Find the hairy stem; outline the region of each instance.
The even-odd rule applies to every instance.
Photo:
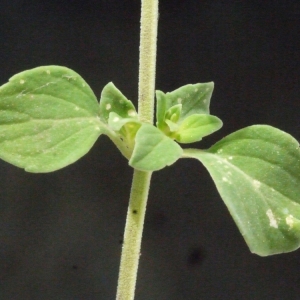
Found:
[[[153,123],[154,111],[154,102],[155,82],[156,60],[157,36],[158,14],[158,0],[142,0],[141,24],[140,41],[140,52],[139,75],[139,101],[138,106],[139,116],[140,120],[144,122]]]
[[[134,173],[131,191],[129,206],[127,214],[126,224],[123,242],[122,254],[119,275],[117,295],[117,300],[130,300],[134,299],[137,274],[141,245],[142,234],[147,201],[150,182],[151,177],[151,173],[135,170]]]
[[[116,300],[133,300],[134,298],[139,260],[141,249],[141,243],[147,202],[152,172],[146,172],[134,170],[133,178],[124,234],[117,292]],[[156,59],[156,48],[158,16],[158,0],[142,0],[141,19],[140,46],[139,83],[139,93],[138,106],[139,118],[142,122],[153,123],[154,113],[154,99],[155,81]]]

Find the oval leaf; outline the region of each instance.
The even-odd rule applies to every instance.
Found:
[[[194,114],[184,119],[176,133],[176,140],[181,143],[191,143],[199,141],[204,137],[213,133],[221,128],[223,124],[221,120],[215,116],[204,114]]]
[[[300,152],[298,142],[290,135],[273,127],[262,125],[257,125],[242,129],[226,137],[206,151],[196,150],[185,150],[184,156],[192,157],[201,161],[211,174],[219,192],[247,243],[251,251],[262,256],[292,251],[300,247]]]
[[[172,164],[180,158],[183,152],[180,146],[170,138],[165,135],[157,128],[149,124],[143,124],[136,134],[135,141],[135,146],[131,157],[129,163],[131,167],[144,171],[154,171],[159,170],[163,168]]]
[[[68,68],[56,66],[44,66],[25,71],[15,75],[7,83],[0,87],[0,158],[30,172],[51,172],[73,163],[89,151],[101,133],[102,124],[99,120],[98,114],[99,106],[94,94],[86,82],[76,73]]]

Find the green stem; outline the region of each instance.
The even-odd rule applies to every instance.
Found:
[[[141,249],[141,244],[146,208],[152,172],[146,172],[134,170],[133,178],[124,234],[123,243],[119,273],[117,293],[116,300],[133,300],[134,298],[139,260]],[[139,118],[142,122],[153,123],[154,113],[155,69],[156,71],[156,50],[158,15],[158,0],[142,0],[141,19],[140,48],[139,81],[139,93],[138,106]]]
[[[155,82],[156,60],[157,37],[158,15],[158,0],[142,0],[141,22],[140,45],[140,53],[139,76],[139,101],[138,105],[139,117],[142,122],[153,123],[154,111],[154,102]]]
[[[132,184],[130,200],[127,215],[124,235],[122,252],[117,293],[117,300],[130,300],[134,299],[137,274],[141,245],[142,234],[147,201],[149,188],[150,185],[151,173],[135,170],[134,172]]]

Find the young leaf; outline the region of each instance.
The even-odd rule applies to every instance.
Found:
[[[209,114],[209,109],[210,101],[214,86],[213,81],[208,83],[188,84],[166,94],[161,91],[156,91],[157,105],[157,126],[161,129],[164,125],[165,116],[167,111],[172,107],[179,104],[182,104],[181,114],[179,120],[180,121],[193,114]]]
[[[222,127],[222,121],[218,118],[214,116],[206,114],[195,114],[186,118],[180,125],[175,138],[178,142],[183,143],[191,143],[199,141],[204,137],[213,133],[218,130]]]
[[[214,181],[219,192],[252,252],[262,256],[292,251],[300,247],[300,152],[298,142],[290,135],[278,129],[264,125],[254,125],[240,130],[224,138],[206,151],[188,149],[184,151],[184,156],[196,158],[201,161],[208,170]]]
[[[135,108],[131,101],[126,98],[115,86],[112,82],[106,85],[103,89],[101,94],[100,103],[100,117],[103,122],[107,123],[109,118],[109,114],[112,112],[116,113],[123,118],[137,118],[137,113]]]
[[[178,104],[173,106],[166,111],[165,118],[167,120],[169,120],[176,123],[179,119],[181,114],[182,106],[182,104]]]
[[[175,123],[170,120],[166,119],[165,121],[168,127],[167,131],[167,135],[171,137],[173,136],[176,131],[178,131],[179,127],[180,126],[176,123]],[[162,131],[165,133],[166,133],[166,131]]]
[[[76,73],[68,68],[56,66],[44,66],[25,71],[15,75],[7,83],[0,87],[0,158],[30,172],[51,172],[73,163],[89,151],[101,133],[103,125],[100,121],[98,115],[98,103],[92,91],[86,82]]]
[[[154,171],[159,170],[163,168],[172,164],[181,157],[182,153],[182,148],[175,142],[170,138],[165,135],[157,128],[149,124],[143,124],[136,134],[135,141],[135,146],[131,157],[129,163],[131,167],[144,171]]]

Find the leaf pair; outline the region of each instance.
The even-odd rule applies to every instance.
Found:
[[[240,130],[226,137],[207,150],[187,149],[183,151],[183,157],[196,158],[207,168],[221,196],[224,201],[251,251],[262,256],[292,251],[300,247],[300,154],[299,143],[292,137],[286,133],[270,126],[262,125],[255,125]],[[157,92],[158,107],[157,112],[158,127],[168,135],[181,142],[192,142],[200,139],[204,136],[220,128],[223,123],[209,114],[209,102],[212,88],[211,84],[199,84],[197,85],[189,85],[167,94]],[[201,122],[205,116],[208,121],[208,126]],[[193,97],[198,91],[202,91],[197,96]]]
[[[182,149],[174,140],[181,143],[191,143],[197,141],[221,128],[223,122],[216,117],[209,114],[209,106],[213,88],[213,83],[191,84],[182,87],[172,92],[166,94],[160,91],[156,91],[157,105],[157,128],[148,124],[143,124],[136,136],[135,141],[136,145],[129,163],[132,167],[146,171],[154,171],[159,170],[167,165],[171,165],[181,157],[183,153]]]
[[[136,110],[132,103],[111,83],[104,88],[101,96],[100,107],[93,92],[80,75],[67,68],[55,66],[46,66],[24,71],[12,77],[7,84],[0,87],[0,157],[4,160],[24,169],[30,172],[51,172],[71,164],[87,153],[101,134],[105,133],[117,144],[124,155],[129,158],[133,150],[135,135],[141,125],[137,118]]]
[[[12,77],[9,82],[0,87],[0,157],[4,160],[30,172],[51,172],[64,167],[76,161],[88,152],[101,134],[107,134],[129,160],[134,147],[135,135],[142,124],[138,120],[134,105],[111,83],[107,84],[102,91],[100,105],[91,89],[81,76],[68,68],[57,66],[46,66],[36,68],[19,73]]]

